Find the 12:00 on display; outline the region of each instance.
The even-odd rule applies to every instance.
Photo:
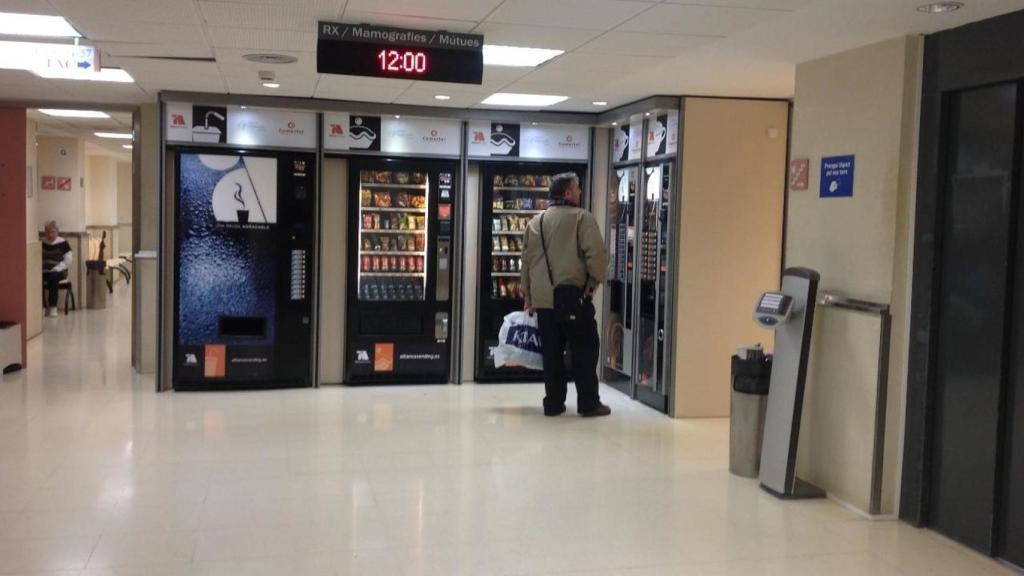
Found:
[[[386,72],[400,72],[422,74],[427,71],[428,63],[427,53],[419,51],[409,51],[389,49],[383,49],[377,55],[381,71]]]

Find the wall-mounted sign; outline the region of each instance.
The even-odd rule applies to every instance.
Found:
[[[821,170],[820,198],[853,197],[854,187],[855,156],[848,155],[846,156],[827,157],[822,159]]]
[[[676,110],[649,118],[647,134],[647,158],[676,154],[678,150],[679,126],[679,114]]]
[[[166,131],[168,143],[229,144],[241,146],[258,146],[311,149],[316,147],[316,116],[315,112],[269,109],[250,109],[237,106],[210,106],[171,102],[166,104]]]
[[[473,158],[491,158],[496,157],[550,160],[588,160],[590,151],[590,129],[585,126],[559,125],[524,125],[513,123],[489,122],[470,122],[468,129],[468,155]]]
[[[72,179],[69,177],[57,177],[57,190],[62,191],[71,191],[72,187]]]
[[[56,190],[56,178],[53,176],[41,176],[41,190]]]
[[[642,156],[643,136],[643,129],[641,120],[630,121],[629,129],[628,146],[628,151],[627,160],[630,161],[640,160]]]
[[[789,180],[790,184],[790,189],[796,191],[804,191],[808,190],[809,184],[809,159],[803,158],[801,159],[795,159],[790,162]]]
[[[612,135],[612,163],[624,162],[628,159],[629,141],[629,125],[615,126]]]
[[[317,73],[475,84],[482,84],[484,39],[481,35],[335,23],[322,21],[318,23]]]
[[[100,68],[99,54],[94,47],[84,45],[2,41],[0,45],[0,69],[24,70],[45,78],[84,79],[93,79],[99,74]]]
[[[448,156],[458,156],[461,151],[461,123],[456,120],[417,118],[400,118],[360,115],[345,113],[326,113],[324,117],[324,146],[325,150],[358,152],[362,151],[417,155]]]

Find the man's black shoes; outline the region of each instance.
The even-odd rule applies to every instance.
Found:
[[[597,407],[588,411],[579,413],[581,417],[587,418],[607,416],[611,414],[611,410],[609,406],[600,403]]]
[[[560,415],[566,412],[566,408],[564,404],[558,408],[552,409],[544,408],[544,415],[548,417],[555,417]]]

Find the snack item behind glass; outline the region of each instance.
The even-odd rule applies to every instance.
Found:
[[[392,173],[389,171],[377,171],[374,176],[377,184],[391,184],[391,177]]]
[[[412,176],[414,184],[421,185],[426,184],[426,174],[422,172],[414,172]]]
[[[526,175],[522,177],[522,185],[525,187],[537,187],[537,178],[532,175]]]
[[[410,206],[410,198],[407,192],[400,192],[395,195],[395,206],[402,208],[406,208]]]
[[[368,207],[372,205],[372,194],[370,190],[366,189],[361,189],[361,206]]]
[[[364,170],[360,172],[360,183],[374,183],[373,172]]]
[[[373,195],[374,206],[378,208],[388,208],[392,206],[392,201],[391,194],[387,192],[375,192]]]
[[[403,172],[396,172],[394,175],[394,183],[401,185],[405,185],[409,184],[411,180],[409,173]]]
[[[504,180],[502,176],[500,175],[495,175],[493,179],[493,186],[496,187],[502,187],[504,184]]]
[[[373,215],[369,214],[364,214],[362,218],[363,218],[363,229],[366,230],[370,229],[374,229],[374,222]]]
[[[425,230],[426,227],[425,218],[424,216],[418,216],[414,217],[416,218],[417,229],[421,230]]]
[[[547,175],[543,175],[540,179],[540,187],[548,188],[550,187],[552,183],[552,179],[551,177]]]
[[[516,175],[508,175],[504,181],[504,185],[508,187],[518,187],[520,184],[519,177]]]

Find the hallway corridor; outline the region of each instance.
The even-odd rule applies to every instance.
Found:
[[[760,491],[755,482],[731,477],[727,471],[728,424],[725,420],[674,421],[603,389],[614,416],[600,420],[541,416],[539,386],[345,388],[235,393],[155,394],[152,376],[135,376],[130,367],[128,292],[122,289],[113,308],[46,320],[45,335],[30,342],[30,369],[0,380],[0,573],[97,576],[272,575],[549,575],[578,573],[597,576],[776,575],[968,576],[1014,573],[932,534],[896,522],[867,522],[830,501],[783,503]]]

